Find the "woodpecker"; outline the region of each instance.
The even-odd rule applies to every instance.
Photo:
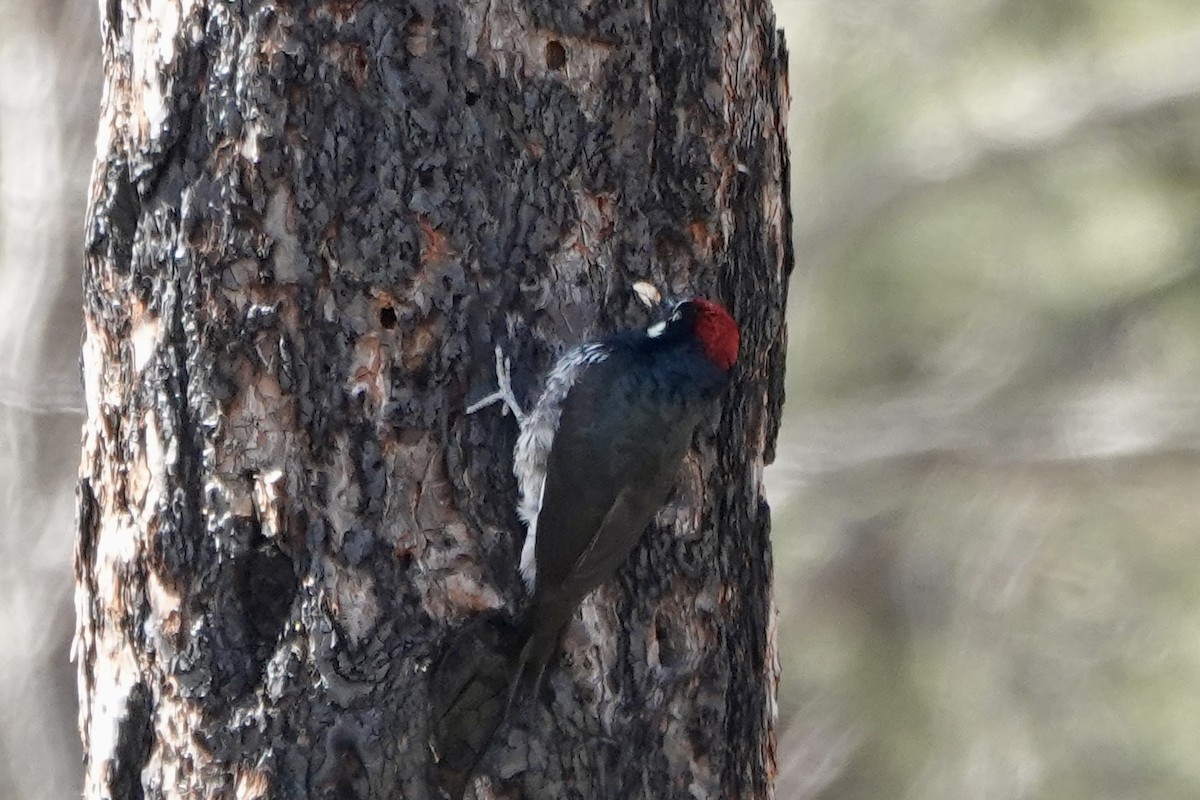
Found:
[[[556,362],[532,411],[523,414],[511,390],[508,362],[497,352],[498,390],[467,409],[471,412],[500,400],[513,411],[520,425],[513,466],[520,494],[518,513],[528,527],[520,560],[520,573],[532,597],[523,627],[526,635],[510,690],[509,704],[520,690],[536,689],[563,629],[585,597],[615,574],[666,499],[697,423],[724,390],[739,349],[740,332],[729,312],[713,301],[696,297],[677,303],[668,317],[643,330],[627,330],[572,348]]]
[[[511,388],[510,364],[498,347],[496,352],[497,390],[465,409],[470,414],[499,401],[512,410],[520,425],[513,466],[520,494],[518,511],[527,528],[519,569],[531,597],[524,613],[512,619],[501,613],[480,615],[449,639],[431,675],[431,742],[441,785],[450,798],[462,798],[468,780],[518,695],[535,696],[546,666],[555,652],[563,629],[588,594],[615,574],[668,494],[697,423],[723,391],[738,353],[741,334],[731,315],[720,305],[700,297],[676,303],[665,318],[643,330],[628,330],[570,348],[553,366],[533,410],[524,414]]]

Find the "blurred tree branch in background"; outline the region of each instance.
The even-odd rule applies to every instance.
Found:
[[[943,98],[948,106],[913,121],[887,149],[827,175],[821,200],[799,209],[796,217],[798,249],[816,266],[826,263],[896,205],[931,187],[976,178],[981,172],[1011,167],[1014,161],[1025,160],[1102,135],[1109,128],[1143,124],[1200,97],[1200,33],[1199,29],[1170,35],[1109,54],[1074,59],[1004,75],[989,74],[958,90],[958,97]],[[1014,98],[996,97],[1012,86],[1021,87]]]

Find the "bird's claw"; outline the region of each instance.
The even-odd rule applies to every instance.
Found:
[[[525,414],[511,389],[511,361],[503,352],[502,348],[498,344],[495,348],[496,370],[498,388],[494,391],[468,406],[466,410],[466,414],[472,414],[498,402],[503,404],[502,413],[512,412],[519,424],[524,420]]]

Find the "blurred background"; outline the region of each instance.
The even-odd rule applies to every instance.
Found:
[[[791,289],[788,401],[777,463],[770,472],[783,671],[780,799],[862,800],[866,798],[1091,800],[1200,799],[1200,2],[1181,0],[800,0],[775,4],[790,41],[793,106],[790,121],[797,266]]]
[[[1200,152],[1200,4],[1189,0],[781,0],[775,4],[791,50],[791,134],[797,268],[792,282],[788,399],[777,464],[767,472],[775,514],[776,575],[784,674],[781,692],[780,799],[1191,800],[1200,796]],[[73,622],[71,569],[73,490],[82,408],[78,376],[81,234],[101,78],[95,2],[0,0],[0,709],[0,800],[57,800],[79,794],[74,671],[67,658]]]

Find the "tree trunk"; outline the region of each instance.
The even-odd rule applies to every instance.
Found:
[[[791,262],[785,142],[786,58],[766,0],[656,4],[331,3],[288,6],[110,0],[103,6],[106,82],[87,236],[84,361],[87,414],[79,495],[77,642],[88,797],[439,798],[430,743],[429,671],[453,634],[482,613],[514,610],[524,598],[516,566],[521,537],[510,461],[516,426],[498,413],[462,413],[493,382],[493,344],[512,355],[517,393],[528,404],[562,346],[647,319],[629,290],[635,279],[712,296],[729,306],[744,332],[732,390],[696,434],[673,497],[618,577],[587,600],[567,633],[541,699],[500,729],[473,785],[480,798],[770,797],[776,662],[771,624],[769,514],[762,496],[762,466],[771,459],[782,396],[785,287]]]

